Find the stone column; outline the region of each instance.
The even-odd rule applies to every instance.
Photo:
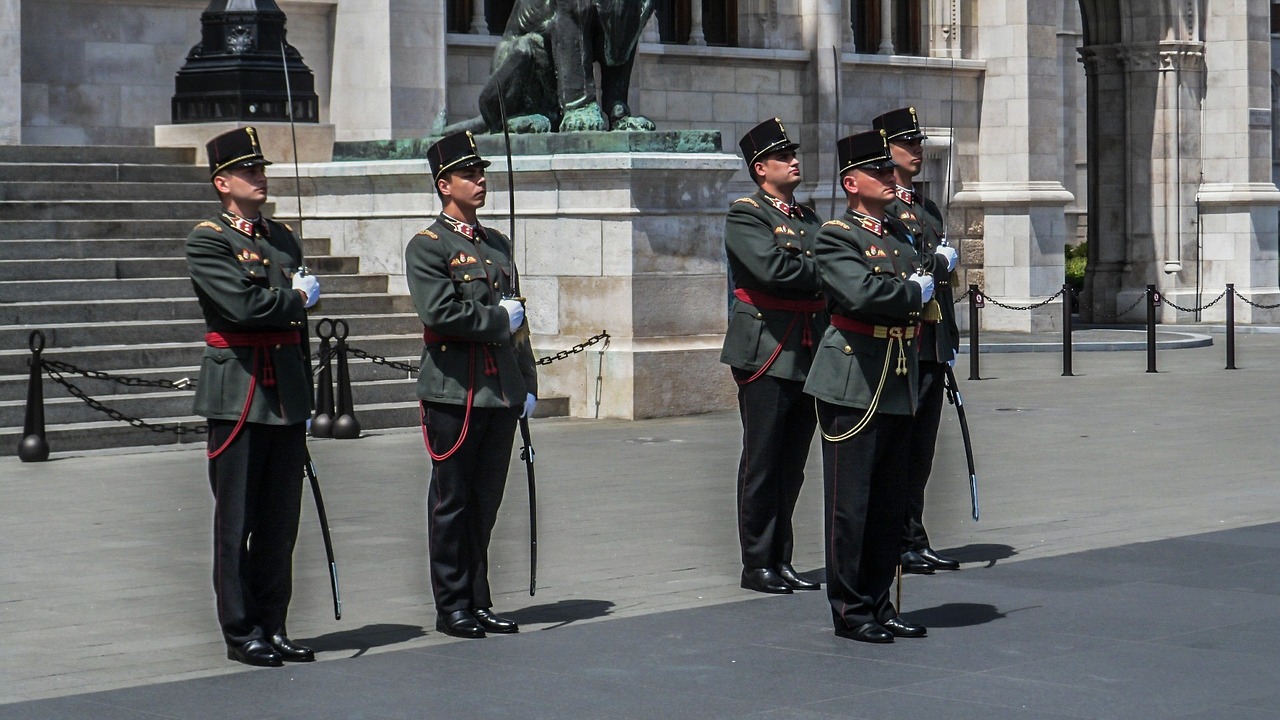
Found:
[[[486,16],[486,4],[487,0],[473,0],[473,13],[470,31],[472,34],[485,35],[489,34]]]
[[[0,144],[20,144],[22,123],[21,30],[21,0],[0,0]]]
[[[690,11],[691,15],[690,24],[690,36],[687,44],[695,46],[704,46],[707,44],[704,32],[702,0],[690,0]]]
[[[444,7],[440,0],[347,0],[337,6],[334,45],[331,120],[338,129],[338,141],[347,141],[429,136],[437,115],[444,111],[446,52]]]
[[[984,292],[1006,305],[1033,305],[1060,291],[1064,276],[1065,206],[1074,199],[1061,183],[1062,88],[1058,75],[1057,12],[1052,3],[1028,3],[1017,0],[987,0],[979,17],[977,46],[985,53],[987,65],[978,148],[980,177],[955,196],[952,207],[979,207],[984,215]],[[983,327],[998,330],[1035,331],[1056,329],[1061,323],[1060,299],[1029,312],[1005,310],[990,304],[983,312]]]
[[[878,54],[890,55],[894,54],[893,33],[893,0],[880,0],[881,41],[878,50]]]
[[[1247,12],[1208,16],[1204,32],[1208,60],[1205,81],[1204,126],[1212,131],[1203,138],[1203,180],[1198,193],[1203,249],[1201,284],[1207,301],[1215,297],[1231,281],[1239,293],[1262,305],[1279,303],[1277,241],[1280,194],[1271,177],[1272,135],[1270,66],[1269,3],[1265,0],[1246,0]],[[1238,322],[1269,323],[1280,321],[1280,312],[1238,303],[1235,316]],[[1221,318],[1221,303],[1205,315],[1205,319]]]
[[[1081,305],[1082,319],[1093,322],[1113,322],[1125,307],[1118,307],[1117,295],[1121,288],[1123,277],[1130,270],[1128,237],[1130,216],[1126,197],[1131,165],[1123,148],[1127,147],[1128,114],[1122,107],[1127,85],[1119,46],[1092,46],[1079,49],[1086,74],[1087,136],[1087,211],[1088,268]]]

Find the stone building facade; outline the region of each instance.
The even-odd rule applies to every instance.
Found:
[[[951,234],[961,247],[966,280],[1008,305],[1033,305],[1063,287],[1063,244],[1089,239],[1089,271],[1082,310],[1088,320],[1137,320],[1140,310],[1125,312],[1151,283],[1181,306],[1214,298],[1226,282],[1263,305],[1280,300],[1276,122],[1276,6],[1265,0],[744,0],[657,0],[658,12],[640,44],[631,105],[665,129],[712,129],[722,132],[727,153],[741,134],[762,117],[779,116],[801,143],[807,181],[800,191],[825,215],[833,212],[833,140],[869,126],[872,117],[895,106],[914,105],[930,133],[925,181],[929,192],[949,209]],[[151,144],[156,126],[168,123],[174,74],[199,36],[199,17],[206,0],[0,0],[0,142],[32,144]],[[498,38],[491,33],[512,0],[279,0],[288,17],[289,38],[315,73],[323,123],[332,124],[339,141],[425,137],[443,125],[476,114],[476,100]],[[996,329],[1046,329],[1060,321],[1059,299],[1029,313],[988,306],[982,323]],[[709,213],[749,187],[745,172],[737,172]],[[1275,322],[1280,314],[1247,306],[1238,314],[1244,321]],[[1194,317],[1165,305],[1160,320],[1186,323]],[[1201,319],[1219,319],[1221,304]]]

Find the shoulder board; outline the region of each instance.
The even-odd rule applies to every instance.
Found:
[[[206,228],[210,228],[216,232],[221,233],[225,230],[220,226],[210,221],[203,221],[196,226],[195,229]]]
[[[423,229],[417,234],[424,235],[434,240],[438,240],[439,237],[436,233],[429,229]]]
[[[837,226],[846,230],[851,230],[851,227],[846,223],[841,220],[837,219],[833,219],[828,221],[823,224],[823,227],[830,226]]]
[[[281,222],[280,224],[287,230],[291,233],[293,233],[294,232],[292,227],[287,223]]]
[[[743,197],[735,200],[733,204],[744,203],[750,204],[752,206],[758,208],[760,207],[759,203],[752,197]]]

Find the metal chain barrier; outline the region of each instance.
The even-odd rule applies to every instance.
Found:
[[[1024,306],[1007,305],[1000,302],[989,296],[984,294],[983,298],[996,306],[1007,310],[1020,311],[1028,311],[1042,307],[1063,296],[1064,290],[1059,290],[1058,292],[1044,300],[1030,305]]]
[[[151,387],[167,389],[183,390],[194,389],[198,382],[185,377],[175,381],[171,381],[166,379],[152,380],[141,378],[116,375],[101,371],[85,370],[71,364],[55,360],[42,359],[41,365],[51,374],[55,371],[62,373],[76,374],[88,378],[107,381],[128,387]]]
[[[1178,305],[1170,300],[1167,296],[1161,295],[1162,302],[1180,311],[1187,313],[1194,313],[1202,311],[1211,307],[1222,300],[1227,294],[1225,289],[1217,298],[1201,306],[1194,308],[1186,308]]]
[[[168,425],[160,423],[151,423],[141,419],[132,417],[106,405],[90,396],[63,376],[61,370],[52,366],[56,365],[65,366],[65,363],[42,360],[41,365],[52,379],[65,387],[70,394],[84,402],[93,409],[106,415],[112,419],[135,427],[148,429],[159,433],[170,432],[180,436],[191,434],[205,434],[209,431],[207,425],[199,425],[190,427],[182,425]],[[185,389],[173,383],[166,385],[153,384],[160,381],[147,381],[146,387],[165,387],[173,389]],[[119,382],[118,378],[108,377],[114,381]],[[134,386],[143,385],[135,382]],[[85,377],[94,377],[92,374]]]
[[[605,330],[600,333],[566,350],[561,351],[549,356],[540,358],[535,361],[535,365],[548,365],[556,361],[561,360],[582,352],[587,348],[611,337]],[[411,373],[416,373],[420,370],[420,366],[396,361],[370,353],[354,346],[348,345],[346,350],[356,357],[381,365]]]
[[[1280,303],[1269,305],[1255,303],[1244,296],[1237,293],[1235,297],[1255,308],[1268,310],[1280,308]]]
[[[1102,312],[1096,313],[1098,319],[1103,320],[1115,320],[1127,314],[1137,307],[1141,303],[1147,298],[1145,292],[1138,296],[1132,304],[1124,310],[1114,314]],[[1081,310],[1092,309],[1092,306],[1082,302],[1080,302]]]

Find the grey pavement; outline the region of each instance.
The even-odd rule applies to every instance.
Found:
[[[1280,493],[1275,393],[1280,334],[1249,334],[1237,338],[1237,370],[1225,371],[1222,337],[1196,347],[1162,348],[1158,373],[1148,373],[1142,352],[1090,352],[1075,356],[1073,377],[1061,377],[1061,356],[1052,352],[982,353],[982,380],[967,381],[966,357],[957,368],[977,451],[982,516],[971,521],[963,450],[948,407],[925,515],[935,546],[966,561],[959,572],[904,578],[901,610],[930,627],[929,638],[874,647],[834,637],[824,592],[767,597],[740,590],[733,499],[740,426],[733,413],[644,421],[536,420],[540,527],[538,592],[528,595],[528,511],[522,468],[515,460],[492,550],[496,609],[521,621],[520,635],[459,642],[436,633],[425,564],[424,497],[428,466],[420,434],[411,430],[311,444],[324,486],[342,580],[344,617],[334,621],[315,511],[305,500],[289,634],[319,649],[319,662],[276,669],[251,669],[226,661],[213,616],[209,496],[201,448],[61,454],[41,465],[0,458],[0,718],[769,718],[1274,718],[1280,715]],[[808,480],[797,510],[797,567],[818,579],[822,571],[820,448],[814,444]]]

